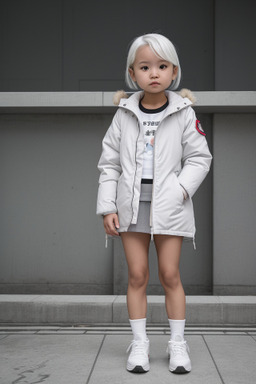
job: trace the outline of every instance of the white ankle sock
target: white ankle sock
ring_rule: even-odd
[[[146,327],[146,318],[142,318],[144,319],[140,319],[130,320],[129,319],[132,330],[134,340],[147,340]]]
[[[174,341],[183,341],[184,339],[185,320],[176,320],[168,319],[169,321],[170,328],[171,334],[170,339]]]

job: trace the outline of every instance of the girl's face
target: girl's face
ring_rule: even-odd
[[[169,87],[172,81],[176,78],[178,71],[178,67],[174,67],[173,64],[157,56],[152,50],[149,45],[146,45],[139,47],[136,53],[136,57],[132,68],[129,69],[129,73],[133,81],[137,82],[140,88],[144,90],[147,93],[151,93],[156,94],[162,92]]]

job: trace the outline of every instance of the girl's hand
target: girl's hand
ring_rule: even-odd
[[[113,236],[119,236],[119,234],[116,229],[117,228],[119,228],[119,224],[118,215],[114,213],[112,214],[108,214],[104,216],[103,221],[104,227],[106,234]]]

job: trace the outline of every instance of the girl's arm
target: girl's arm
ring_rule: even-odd
[[[97,209],[96,213],[103,216],[114,213],[117,213],[116,203],[116,199],[117,183],[119,179],[121,173],[120,156],[120,134],[119,113],[119,109],[113,119],[112,123],[109,128],[102,142],[102,153],[98,164],[98,168],[100,172],[98,193],[97,202]]]
[[[199,124],[194,111],[192,108],[188,108],[185,112],[186,112],[185,121],[185,128],[183,134],[182,142],[183,150],[183,155],[182,159],[183,167],[181,172],[178,178],[180,183],[186,191],[189,197],[192,197],[206,176],[209,171],[212,158],[211,154],[208,147],[205,135]]]

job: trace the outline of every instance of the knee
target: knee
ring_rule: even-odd
[[[167,271],[163,271],[159,273],[159,277],[162,284],[164,288],[170,289],[174,289],[178,287],[180,283],[180,275],[179,271],[175,270],[169,270]]]
[[[134,271],[129,273],[129,284],[132,288],[139,289],[147,286],[149,275],[148,270],[141,270],[139,271]]]

